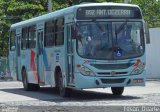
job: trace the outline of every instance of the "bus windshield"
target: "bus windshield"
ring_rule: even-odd
[[[121,59],[125,59],[138,57],[144,54],[145,45],[144,44],[144,36],[142,22],[132,21],[99,21],[85,22],[80,21],[82,22],[77,22],[76,26],[77,34],[77,51],[80,56],[84,58],[94,59],[103,60],[108,60],[117,59],[117,60]]]

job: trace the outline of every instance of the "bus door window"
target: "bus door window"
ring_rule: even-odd
[[[73,25],[71,24],[72,25],[67,25],[67,61],[68,71],[68,75],[67,80],[68,78],[68,83],[74,83],[74,64],[73,59],[74,61],[73,51],[73,47],[72,38],[75,38],[71,36],[74,36],[72,30],[73,32]]]

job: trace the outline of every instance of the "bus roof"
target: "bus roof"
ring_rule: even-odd
[[[101,3],[83,3],[69,7],[55,11],[44,15],[33,18],[23,21],[16,23],[12,25],[11,24],[11,29],[14,28],[18,27],[22,27],[26,25],[27,26],[34,24],[36,22],[37,22],[49,19],[54,19],[52,18],[56,19],[58,17],[62,17],[62,15],[67,15],[65,14],[73,13],[75,14],[77,9],[80,7],[84,7],[97,6],[122,6],[126,7],[124,6],[131,7],[136,7],[140,8],[136,5],[131,4],[117,3],[108,2],[105,2]]]
[[[92,6],[122,6],[135,7],[139,7],[136,5],[132,4],[118,3],[108,2],[105,2],[101,3],[82,3],[75,6],[81,7]]]

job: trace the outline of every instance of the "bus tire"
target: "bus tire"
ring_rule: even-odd
[[[123,91],[124,91],[124,87],[111,87],[111,88],[113,95],[120,95],[118,96],[122,95]]]
[[[59,92],[60,96],[65,97],[69,97],[70,95],[71,90],[70,89],[65,87],[64,84],[64,79],[63,79],[61,71],[58,72],[59,80],[59,84],[58,82],[59,86]]]
[[[35,91],[39,90],[40,87],[39,84],[34,84],[28,83],[27,75],[26,74],[26,70],[24,68],[22,71],[22,79],[24,90],[29,91]]]

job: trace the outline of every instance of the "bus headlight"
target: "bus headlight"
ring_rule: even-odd
[[[91,70],[84,66],[80,66],[78,67],[77,65],[77,67],[81,74],[85,75],[86,76],[95,76],[95,75]]]
[[[131,73],[131,75],[141,74],[144,70],[145,66],[145,64],[141,63],[134,69],[133,70]]]

